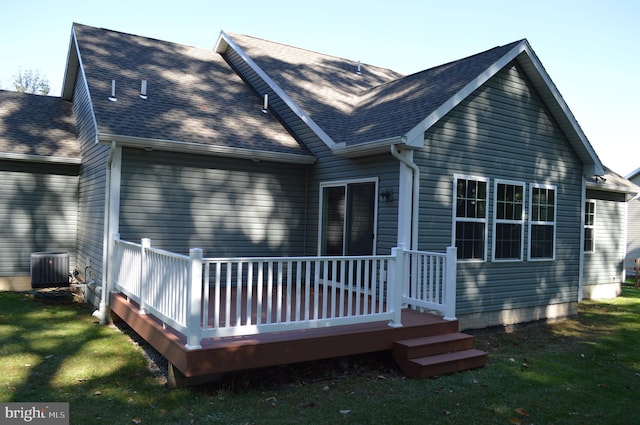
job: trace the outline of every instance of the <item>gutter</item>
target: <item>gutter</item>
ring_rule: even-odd
[[[398,150],[397,145],[393,144],[390,147],[391,154],[403,164],[412,170],[412,198],[411,211],[410,232],[411,238],[410,245],[412,250],[418,250],[418,235],[419,213],[419,202],[420,180],[420,170],[417,164],[414,163],[412,157],[409,159]]]
[[[220,146],[202,145],[197,143],[185,142],[161,139],[155,139],[109,134],[100,134],[98,140],[104,144],[116,141],[122,146],[137,148],[148,150],[164,150],[172,152],[180,152],[185,153],[211,155],[224,157],[295,164],[314,164],[317,160],[316,156],[302,154],[255,150],[244,148],[237,148]]]
[[[81,158],[77,157],[69,157],[49,156],[35,155],[31,154],[9,153],[0,153],[0,159],[7,160],[27,162],[44,163],[58,164],[65,165],[81,165]]]

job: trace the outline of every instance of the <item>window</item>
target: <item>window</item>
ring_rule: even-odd
[[[530,245],[529,254],[529,259],[554,259],[555,255],[555,232],[556,190],[555,186],[546,186],[533,184],[530,188],[530,211],[529,234]]]
[[[595,252],[595,230],[596,208],[596,202],[591,200],[585,203],[585,209],[584,232],[584,252],[592,253]]]
[[[488,200],[487,179],[463,176],[454,176],[454,203],[455,207],[454,216],[454,243],[458,250],[457,255],[458,259],[467,260],[486,260],[487,206]]]
[[[525,188],[524,183],[495,180],[495,186],[493,252],[493,260],[511,260],[518,261],[523,259],[524,219],[524,198]]]
[[[328,183],[321,184],[320,197],[320,243],[319,250],[321,255],[337,256],[342,255],[370,255],[374,253],[375,239],[375,216],[377,181],[349,181],[351,182]]]

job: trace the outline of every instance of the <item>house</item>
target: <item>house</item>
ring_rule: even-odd
[[[619,201],[598,183],[609,175],[527,40],[521,40],[407,76],[383,68],[247,36],[221,32],[214,49],[201,49],[74,23],[60,104],[71,105],[78,145],[80,162],[77,177],[77,235],[73,263],[79,280],[87,283],[87,300],[101,307],[96,314],[104,320],[111,302],[104,284],[120,277],[113,269],[119,242],[150,239],[152,246],[180,254],[199,247],[207,258],[298,257],[335,258],[394,256],[396,246],[412,255],[421,252],[441,252],[455,246],[455,315],[461,330],[574,315],[585,288],[592,285],[592,259],[584,251],[588,200]],[[359,268],[342,261],[323,276],[330,282],[340,274],[367,281],[379,271],[368,263]],[[603,258],[606,277],[618,276],[619,257]],[[228,271],[241,290],[249,279],[240,271]],[[387,291],[393,269],[385,269],[377,275]],[[295,266],[286,263],[281,275]],[[406,276],[417,277],[415,267]]]
[[[629,260],[640,258],[640,201],[638,196],[634,196],[628,203],[628,220],[627,235],[626,250],[627,254],[626,258]],[[635,185],[640,185],[640,168],[638,168],[625,177]],[[628,275],[635,277],[635,270],[633,270],[633,266],[627,262],[627,268],[631,267],[631,270],[626,270]]]
[[[70,103],[59,98],[0,91],[0,182],[0,254],[0,288],[6,290],[30,290],[30,253],[63,250],[69,253],[71,264],[75,263],[78,205],[78,182],[81,160]]]
[[[627,257],[628,242],[626,237],[627,233],[631,234],[631,219],[640,189],[638,186],[611,170],[605,167],[605,173],[602,177],[588,178],[586,182],[586,195],[584,221],[584,259],[581,296],[585,299],[591,299],[614,298],[620,294],[621,286],[625,279],[625,257]]]

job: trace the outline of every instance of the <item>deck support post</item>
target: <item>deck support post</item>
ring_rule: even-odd
[[[203,250],[199,248],[193,248],[189,250],[190,262],[188,273],[187,300],[187,318],[186,316],[188,330],[186,348],[190,350],[202,348],[201,343],[201,322],[202,300],[202,280],[203,258]]]
[[[140,305],[139,314],[146,314],[147,312],[145,299],[148,285],[148,276],[147,255],[147,251],[151,246],[151,239],[147,238],[143,238],[141,241],[141,248],[140,271],[140,293],[136,295],[138,295],[140,300],[139,305]]]
[[[446,253],[446,275],[444,299],[445,313],[443,319],[452,321],[457,320],[455,316],[456,308],[456,286],[457,264],[457,247],[452,246],[447,248]]]
[[[388,287],[387,292],[388,302],[393,310],[393,319],[388,325],[392,327],[402,327],[402,296],[404,291],[405,273],[405,244],[399,244],[399,246],[392,248],[391,256],[395,258],[391,262],[387,282]]]

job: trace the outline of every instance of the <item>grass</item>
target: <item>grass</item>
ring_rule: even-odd
[[[70,402],[71,424],[317,424],[565,424],[640,423],[634,403],[640,386],[640,291],[625,286],[622,296],[612,301],[581,303],[579,316],[554,324],[536,323],[517,327],[510,331],[483,330],[474,332],[476,347],[490,352],[486,368],[430,379],[405,379],[387,354],[368,355],[243,372],[231,375],[219,384],[188,389],[168,390],[158,377],[149,372],[142,350],[132,343],[130,338],[115,327],[98,325],[86,306],[73,302],[34,297],[31,293],[0,293],[0,402]]]

